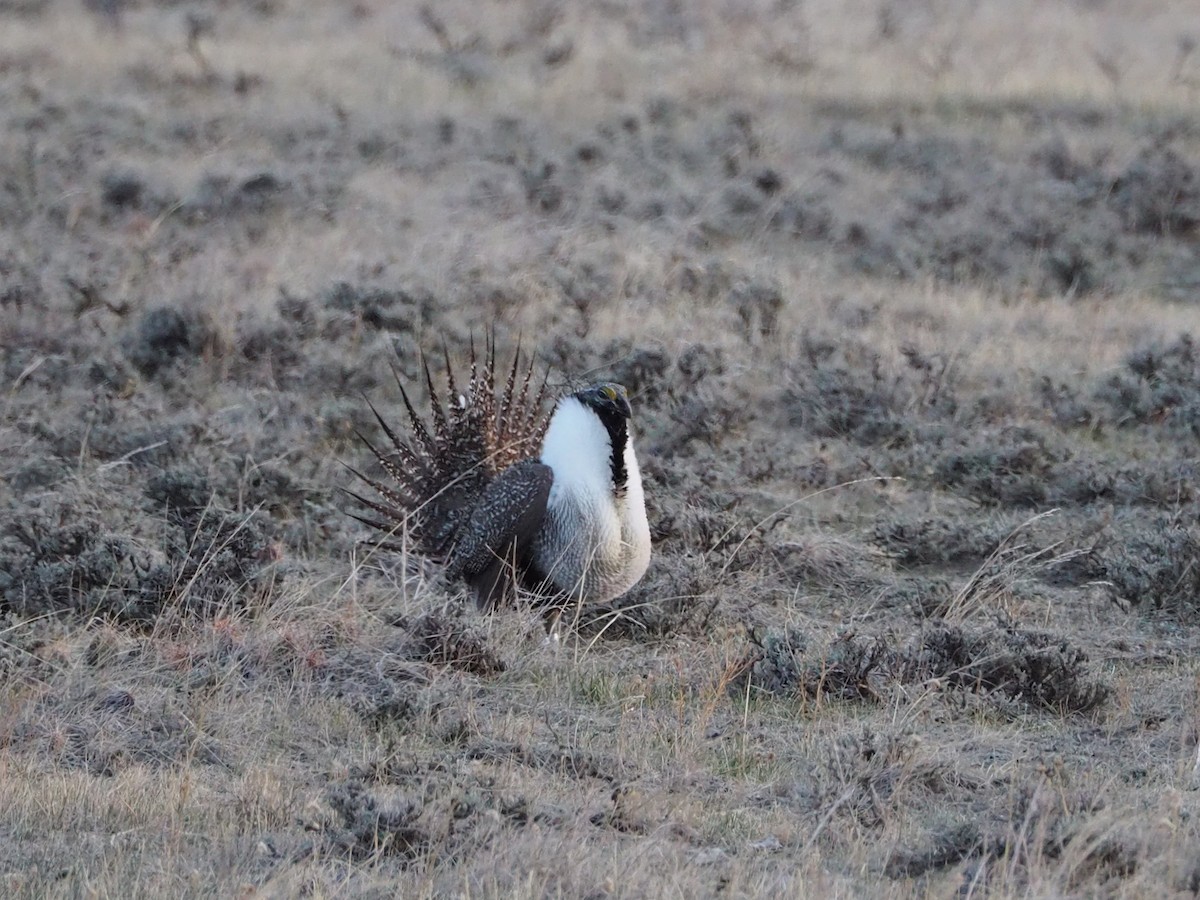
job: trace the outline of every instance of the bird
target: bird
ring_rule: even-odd
[[[382,468],[387,481],[348,468],[377,495],[377,500],[346,490],[366,510],[349,514],[377,532],[371,543],[383,549],[412,550],[443,565],[447,577],[465,582],[481,609],[492,610],[512,602],[521,589],[549,605],[606,603],[624,594],[642,578],[650,563],[651,541],[642,480],[634,443],[632,410],[626,389],[616,382],[601,382],[561,395],[547,415],[548,374],[535,387],[535,361],[524,362],[518,345],[501,387],[498,379],[495,335],[490,336],[481,361],[471,339],[468,382],[461,393],[444,343],[446,403],[439,397],[427,357],[420,358],[430,399],[431,425],[417,413],[399,373],[395,373],[411,434],[402,437],[367,400],[387,443],[380,447],[363,435],[358,435]]]

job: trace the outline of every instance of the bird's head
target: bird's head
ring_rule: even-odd
[[[585,388],[572,395],[587,407],[593,409],[604,421],[611,418],[630,419],[632,412],[627,393],[622,385],[611,382],[602,382]]]
[[[608,487],[619,493],[624,491],[627,481],[627,459],[632,453],[629,430],[631,409],[627,393],[622,385],[611,382],[601,382],[562,397],[552,417],[542,447],[541,460],[554,470],[556,486],[572,479],[592,493]]]

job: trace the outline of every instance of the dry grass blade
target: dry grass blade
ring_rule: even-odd
[[[994,613],[1013,583],[1037,567],[1053,566],[1069,559],[1072,554],[1056,557],[1052,554],[1057,545],[1029,550],[1027,546],[1018,542],[1018,538],[1028,534],[1032,528],[1059,513],[1059,509],[1051,509],[1035,515],[1020,524],[1010,532],[942,609],[936,610],[936,615],[948,622],[961,624],[980,611]]]

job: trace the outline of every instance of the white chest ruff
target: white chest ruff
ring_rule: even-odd
[[[554,475],[545,518],[535,541],[534,554],[537,567],[559,590],[574,598],[590,602],[604,602],[623,594],[643,576],[650,559],[650,537],[640,473],[630,437],[624,449],[626,485],[621,495],[614,496],[611,466],[611,439],[597,416],[575,399],[565,397],[554,414],[543,445],[542,461],[552,468]]]

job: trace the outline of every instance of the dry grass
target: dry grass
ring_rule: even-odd
[[[0,894],[33,897],[1193,896],[1200,891],[1197,765],[1198,403],[1195,231],[1200,225],[1199,61],[1190,3],[641,3],[249,4],[90,4],[34,2],[0,12],[0,706]],[[625,382],[634,396],[657,555],[644,584],[555,642],[528,608],[480,617],[418,560],[366,553],[335,492],[363,457],[352,433],[373,427],[361,394],[390,407],[390,363],[415,376],[415,348],[445,339],[454,353],[492,324],[532,346],[559,386],[596,372]]]

